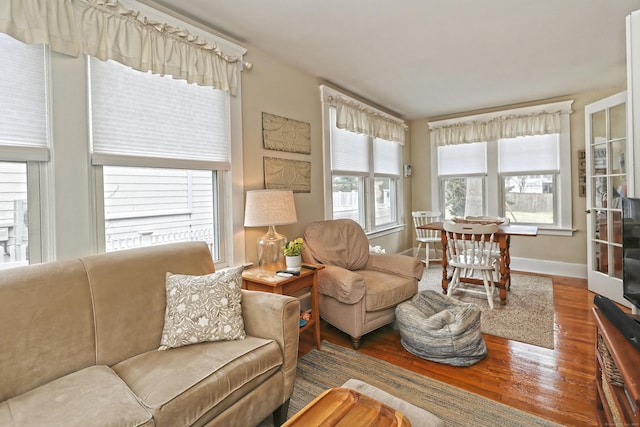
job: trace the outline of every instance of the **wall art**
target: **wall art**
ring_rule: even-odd
[[[297,153],[310,154],[311,150],[310,131],[310,124],[303,122],[263,112],[262,115],[263,139],[264,148],[267,149]]]
[[[266,189],[284,189],[293,191],[295,193],[310,193],[311,171],[311,162],[269,157],[264,157],[264,171],[265,185]]]

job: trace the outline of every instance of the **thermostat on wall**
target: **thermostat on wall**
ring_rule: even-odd
[[[412,173],[412,166],[408,164],[405,164],[404,167],[404,177],[410,177]]]

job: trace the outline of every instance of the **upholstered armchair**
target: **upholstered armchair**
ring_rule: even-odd
[[[361,226],[353,220],[340,219],[315,222],[307,226],[304,234],[305,248],[302,254],[304,262],[322,264],[326,267],[318,272],[319,302],[320,316],[335,327],[350,335],[354,349],[359,348],[362,335],[395,321],[395,307],[400,303],[414,296],[418,289],[418,282],[423,274],[424,264],[419,260],[410,256],[390,254],[369,254],[369,242]]]

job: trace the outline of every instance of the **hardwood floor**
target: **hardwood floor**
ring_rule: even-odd
[[[361,346],[358,351],[412,371],[450,384],[563,425],[572,426],[584,426],[597,425],[596,415],[595,362],[595,326],[591,311],[594,294],[588,291],[586,280],[555,276],[549,276],[553,279],[555,322],[555,348],[552,350],[488,335],[484,336],[488,351],[487,357],[473,366],[462,368],[435,363],[416,357],[401,347],[399,333],[390,326],[386,326],[363,337]],[[351,349],[350,337],[323,321],[321,327],[322,339]],[[313,348],[312,334],[302,334],[299,351],[300,357]]]

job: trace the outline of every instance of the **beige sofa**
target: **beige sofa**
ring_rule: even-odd
[[[325,268],[319,271],[318,278],[320,316],[335,327],[350,335],[353,347],[358,350],[362,335],[395,321],[395,307],[402,302],[413,297],[418,292],[418,282],[422,276],[425,267],[424,263],[413,257],[395,254],[369,254],[369,242],[361,226],[349,218],[314,222],[306,227],[304,235],[305,248],[302,255],[305,262],[325,264]]]
[[[210,342],[158,351],[164,323],[166,272],[194,275],[213,273],[214,267],[208,247],[204,243],[191,242],[136,249],[0,271],[0,426],[254,426],[274,412],[278,426],[286,416],[289,398],[292,394],[297,360],[299,301],[294,298],[259,292],[242,291],[242,315],[247,336],[242,340]]]

